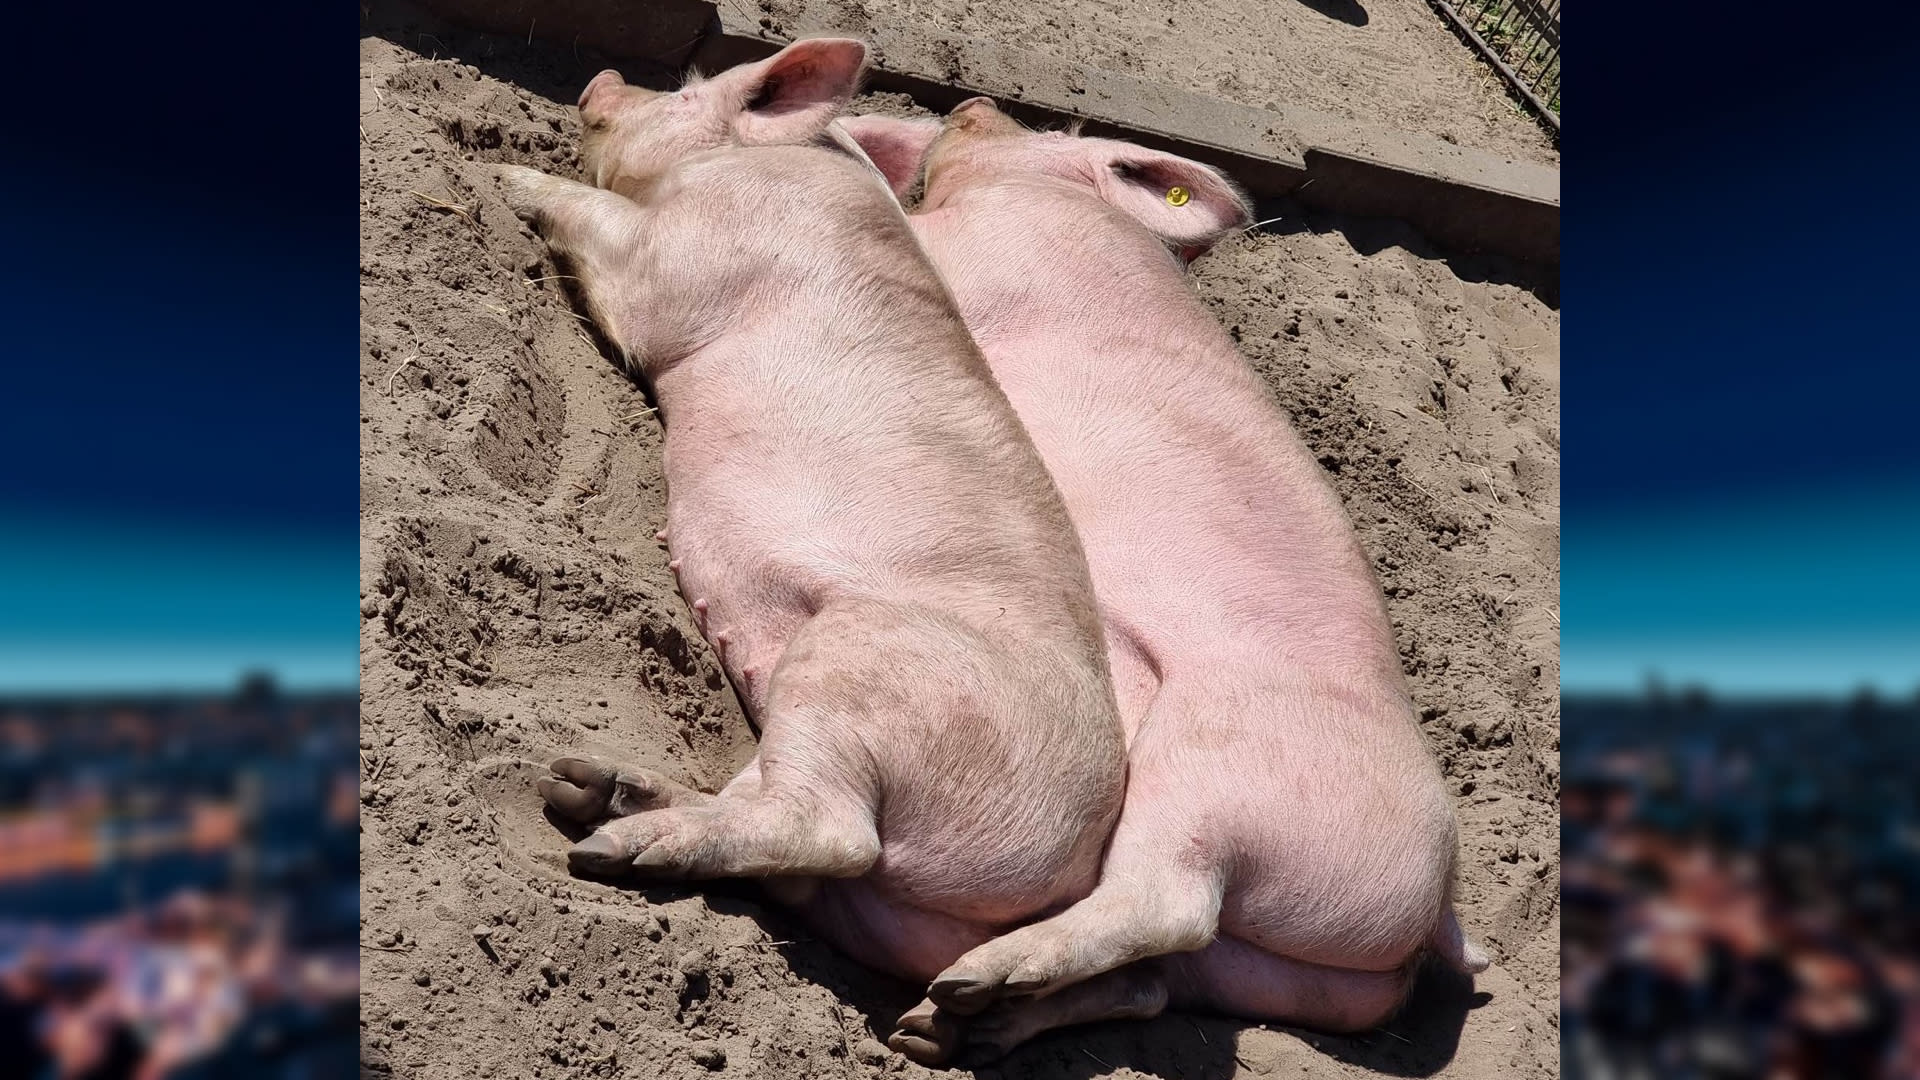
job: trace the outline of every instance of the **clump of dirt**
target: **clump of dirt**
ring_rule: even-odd
[[[748,760],[755,738],[675,588],[653,535],[664,523],[659,429],[643,390],[625,377],[569,303],[563,272],[502,202],[484,163],[506,160],[577,176],[575,96],[603,59],[536,42],[465,33],[406,8],[382,8],[361,45],[362,288],[363,1056],[368,1072],[409,1077],[860,1077],[933,1075],[881,1046],[894,1016],[920,994],[846,960],[746,887],[630,891],[568,876],[563,832],[545,816],[531,782],[559,752],[588,752],[647,763],[711,791]],[[1544,1077],[1557,1074],[1557,311],[1491,268],[1446,261],[1398,226],[1295,215],[1198,263],[1195,282],[1322,456],[1379,567],[1427,732],[1460,796],[1462,919],[1497,961],[1471,991],[1434,975],[1388,1031],[1340,1039],[1185,1015],[1057,1032],[968,1077],[1428,1075]],[[665,76],[621,65],[635,82]]]

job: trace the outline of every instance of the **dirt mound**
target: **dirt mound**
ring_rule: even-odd
[[[361,52],[362,272],[363,1055],[369,1072],[407,1077],[836,1077],[926,1073],[879,1045],[917,991],[856,967],[746,888],[632,891],[571,879],[563,862],[566,836],[545,817],[530,782],[551,755],[584,751],[651,763],[694,785],[713,789],[750,757],[754,737],[676,591],[653,533],[664,524],[659,431],[643,391],[623,376],[567,301],[562,273],[501,201],[480,163],[510,160],[572,176],[577,168],[573,99],[600,59],[517,39],[465,34],[405,9],[383,9],[367,23]],[[1057,1033],[976,1074],[983,1077],[1349,1075],[1549,1076],[1557,1073],[1557,313],[1524,289],[1442,260],[1395,226],[1292,217],[1201,262],[1197,283],[1330,469],[1381,571],[1428,734],[1461,795],[1461,917],[1497,960],[1473,993],[1440,976],[1424,981],[1413,1009],[1386,1033],[1331,1039],[1185,1015]]]

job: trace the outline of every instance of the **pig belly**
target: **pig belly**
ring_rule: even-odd
[[[869,879],[823,881],[799,907],[802,918],[828,941],[863,965],[913,981],[927,982],[968,951],[990,939],[997,931],[981,923],[921,908],[887,894]]]

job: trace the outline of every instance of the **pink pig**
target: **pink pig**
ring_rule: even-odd
[[[1331,485],[1270,395],[1184,279],[1184,262],[1250,220],[1246,200],[1220,173],[1191,161],[1120,142],[1029,131],[978,97],[939,122],[856,117],[841,122],[903,194],[922,175],[925,199],[911,221],[1064,495],[1092,568],[1131,757],[1125,805],[1095,891],[1073,908],[973,949],[932,982],[930,1000],[906,1016],[891,1045],[923,1062],[941,1062],[963,1045],[1001,1052],[1043,1030],[1083,1021],[1154,1016],[1169,1004],[1344,1032],[1381,1024],[1402,1004],[1418,959],[1430,949],[1464,972],[1488,963],[1463,936],[1450,907],[1457,843],[1451,799],[1416,723],[1377,580]]]
[[[594,77],[580,99],[589,186],[514,166],[500,170],[507,198],[573,267],[594,320],[654,389],[664,417],[671,565],[762,735],[757,757],[716,796],[690,791],[646,769],[561,757],[538,787],[555,812],[600,827],[568,852],[576,870],[670,878],[764,877],[777,898],[799,905],[824,936],[865,962],[923,981],[992,935],[1086,895],[1121,803],[1126,759],[1087,564],[1058,493],[881,176],[828,125],[854,91],[866,56],[860,41],[815,39],[668,94],[628,86],[611,70]]]

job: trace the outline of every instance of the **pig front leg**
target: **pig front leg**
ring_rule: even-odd
[[[610,341],[628,355],[637,355],[637,329],[630,324],[622,298],[632,276],[634,241],[645,224],[646,211],[624,196],[518,165],[496,165],[495,172],[508,205],[543,236],[551,250],[573,267],[592,317]]]

